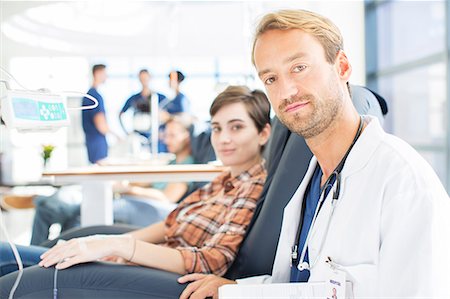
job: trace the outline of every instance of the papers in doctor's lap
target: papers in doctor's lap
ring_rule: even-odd
[[[319,282],[315,283],[288,283],[266,284],[259,284],[249,285],[243,284],[225,285],[219,288],[219,299],[239,299],[243,298],[274,299],[299,299],[326,298],[330,295],[326,293],[326,284],[323,282]],[[346,290],[345,299],[353,299],[352,283],[347,281],[345,289]],[[342,299],[337,297],[334,299]]]

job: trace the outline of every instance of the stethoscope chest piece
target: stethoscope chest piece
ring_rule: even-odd
[[[297,267],[299,271],[309,270],[310,268],[308,263],[306,262],[301,262],[303,263],[299,263],[298,267]]]

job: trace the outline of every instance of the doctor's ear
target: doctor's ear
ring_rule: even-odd
[[[352,68],[350,63],[345,53],[341,50],[340,50],[337,55],[335,65],[337,69],[338,74],[341,79],[347,82],[349,79],[352,72]]]

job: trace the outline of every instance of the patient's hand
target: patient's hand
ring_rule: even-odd
[[[115,256],[113,255],[111,256],[107,256],[100,259],[100,261],[111,262],[121,264],[127,264],[128,261],[125,259],[119,256]]]
[[[49,267],[56,264],[55,268],[60,269],[64,269],[77,264],[100,260],[105,257],[117,255],[119,249],[129,249],[128,252],[132,252],[133,244],[135,241],[129,235],[107,236],[97,235],[81,238],[75,238],[63,243],[58,244],[41,255],[41,261],[38,265],[45,267]]]
[[[100,261],[109,262],[120,264],[129,265],[137,265],[137,264],[130,262],[122,257],[112,255],[114,256],[107,256],[103,258],[100,259]]]
[[[189,274],[179,278],[178,281],[180,283],[184,283],[191,282],[185,289],[181,295],[180,294],[180,299],[203,299],[207,297],[213,297],[214,299],[218,299],[218,288],[223,285],[228,284],[236,284],[236,281],[230,280],[220,277],[214,275],[210,275],[194,273],[195,274]]]

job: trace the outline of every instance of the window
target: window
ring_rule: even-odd
[[[449,69],[449,61],[450,46],[446,41],[450,41],[449,5],[447,1],[379,1],[371,0],[365,2],[366,28],[366,71],[367,85],[377,91],[387,99],[390,111],[385,121],[385,130],[407,141],[429,162],[437,173],[446,188],[450,191],[450,139],[449,116],[450,112],[449,101],[450,88]]]
[[[381,69],[413,61],[444,51],[445,47],[445,1],[396,1],[394,2],[388,2],[378,7],[377,14],[377,23],[379,63],[379,68]]]

